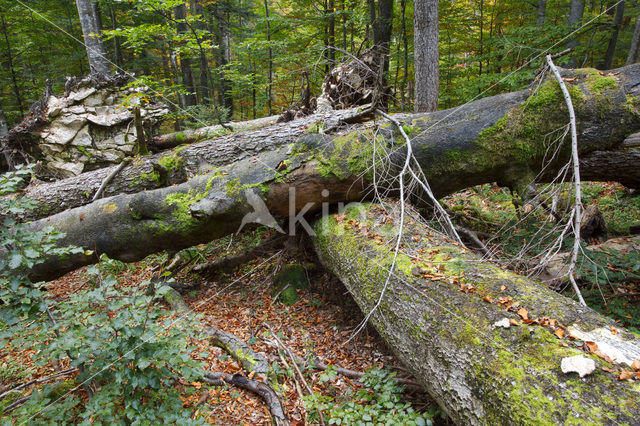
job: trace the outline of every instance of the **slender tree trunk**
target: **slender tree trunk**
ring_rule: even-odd
[[[114,58],[114,62],[118,67],[122,66],[123,62],[122,51],[120,39],[118,36],[114,36],[113,39]],[[117,29],[117,20],[114,8],[112,2],[109,2],[109,13],[111,22],[111,26],[112,30]]]
[[[328,7],[327,11],[328,15],[328,45],[327,43],[328,52],[329,68],[332,69],[335,65],[335,0],[328,0]]]
[[[620,28],[624,15],[625,1],[623,0],[616,5],[614,20],[612,24],[612,33],[601,69],[606,70],[610,69],[612,66],[616,48]]]
[[[482,75],[483,67],[482,57],[484,53],[484,40],[483,36],[484,30],[484,0],[480,0],[479,28],[479,71],[478,73],[480,77]]]
[[[233,112],[232,82],[226,76],[227,72],[226,68],[231,61],[231,35],[229,21],[229,5],[228,1],[216,3],[215,9],[216,19],[218,23],[218,53],[219,51],[218,63],[221,71],[219,104],[229,111],[231,117]]]
[[[389,58],[392,30],[394,0],[378,0],[376,10],[375,2],[371,0],[370,5],[371,22],[373,31],[374,50],[376,58],[378,76],[378,80],[376,98],[374,98],[374,103],[378,107],[383,109],[387,108],[389,98],[386,75],[389,68]]]
[[[182,76],[182,83],[186,92],[183,96],[185,107],[197,105],[197,100],[191,61],[186,54],[182,54],[179,59]],[[183,34],[187,32],[186,15],[186,5],[183,3],[174,8],[174,14],[177,21],[176,27],[178,34]]]
[[[273,62],[271,42],[271,34],[269,18],[269,9],[268,0],[264,0],[265,15],[266,21],[267,36],[268,52],[268,77],[267,98],[268,116],[272,115],[272,94],[273,72]]]
[[[406,28],[406,8],[407,0],[401,0],[401,28],[403,47],[403,76],[401,84],[401,111],[404,112],[406,108],[406,90],[408,75],[408,66],[409,62],[408,53],[408,40]]]
[[[4,14],[0,13],[0,22],[2,25],[2,29],[5,41],[7,48],[7,64],[8,64],[12,80],[13,89],[19,112],[20,110],[20,120],[24,119],[24,111],[23,102],[18,83],[16,72],[14,66],[10,40],[9,41],[7,26],[4,18]]]
[[[568,23],[571,30],[573,31],[577,29],[583,17],[584,12],[585,4],[583,0],[571,0],[569,19]],[[577,34],[570,37],[566,44],[567,48],[576,49],[579,45],[578,36]],[[572,68],[576,67],[578,63],[578,55],[572,55],[569,60],[568,66]]]
[[[626,63],[628,65],[638,62],[640,51],[640,16],[638,16],[636,22],[632,39]]]
[[[197,41],[200,48],[199,51],[200,68],[199,77],[200,101],[203,105],[208,105],[210,101],[210,94],[209,69],[208,60],[206,55],[206,51],[202,47],[203,38],[198,35],[194,35],[199,38]],[[191,13],[195,16],[200,16],[199,20],[194,24],[196,29],[203,30],[205,29],[207,24],[204,20],[204,12],[202,4],[202,0],[191,0],[190,5]]]
[[[543,26],[545,21],[546,13],[547,0],[538,0],[536,25],[539,26]]]
[[[84,37],[84,41],[91,72],[91,74],[96,74],[109,75],[110,71],[108,56],[100,35],[100,28],[99,28],[93,4],[90,0],[76,0],[76,4]]]
[[[348,0],[342,0],[342,43],[343,55],[346,55],[347,49],[348,49],[347,44],[347,16],[346,1]]]
[[[415,86],[415,112],[431,112],[437,109],[439,82],[439,60],[438,37],[438,0],[424,0],[414,2],[414,50]]]

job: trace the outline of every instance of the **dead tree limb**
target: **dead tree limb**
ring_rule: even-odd
[[[225,383],[239,387],[257,394],[264,400],[271,414],[274,421],[277,426],[287,426],[289,422],[284,412],[281,401],[275,391],[267,384],[254,380],[250,379],[238,374],[233,375],[221,372],[207,372],[202,379],[205,382],[215,386],[220,386],[225,384]]]

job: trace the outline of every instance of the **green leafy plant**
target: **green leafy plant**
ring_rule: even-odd
[[[82,250],[75,248],[59,248],[56,243],[63,236],[48,229],[36,232],[7,216],[0,231],[0,322],[0,339],[3,348],[9,341],[14,349],[37,348],[37,363],[45,366],[53,360],[66,360],[79,371],[78,377],[63,389],[56,385],[50,385],[33,391],[26,403],[11,413],[13,422],[38,422],[55,424],[83,422],[89,424],[153,424],[161,420],[168,423],[199,424],[200,420],[190,420],[190,414],[183,409],[180,395],[189,392],[180,386],[180,381],[195,381],[200,375],[202,364],[191,359],[192,348],[188,346],[189,329],[171,318],[170,313],[156,306],[155,299],[170,288],[162,286],[154,296],[144,294],[149,282],[145,281],[134,287],[122,287],[111,273],[122,270],[122,263],[105,258],[102,263],[87,270],[95,286],[90,289],[73,293],[65,300],[55,301],[49,299],[44,283],[33,283],[29,278],[29,271],[48,256],[65,256]],[[0,177],[0,196],[13,191],[30,172],[28,168]],[[0,199],[4,211],[18,215],[34,204],[25,200]],[[89,400],[86,404],[72,394],[81,386],[88,392]]]
[[[335,399],[316,393],[305,397],[305,405],[310,413],[310,422],[318,419],[320,410],[322,411],[328,424],[341,425],[393,425],[397,424],[410,425],[432,425],[430,414],[422,414],[415,412],[409,403],[402,402],[402,395],[403,387],[394,381],[395,373],[373,368],[367,371],[360,380],[364,387],[356,391],[351,390]],[[319,376],[319,383],[325,383],[335,379],[336,373],[334,369],[328,369]]]

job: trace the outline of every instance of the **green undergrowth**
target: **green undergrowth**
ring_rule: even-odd
[[[512,201],[512,194],[506,189],[487,184],[462,191],[446,198],[444,202],[456,221],[467,228],[482,233],[484,242],[498,253],[501,259],[511,261],[511,267],[517,270],[525,271],[532,266],[527,259],[545,252],[562,233],[562,224],[567,222],[572,202],[570,185],[566,184],[547,187],[546,194],[557,190],[558,210],[564,221],[560,225],[542,208],[538,208],[527,214],[520,207],[520,216]],[[595,250],[588,247],[601,241],[583,241],[583,247],[578,259],[577,271],[581,290],[589,306],[635,332],[640,332],[640,249],[622,250],[611,248]],[[633,193],[619,184],[595,182],[583,182],[583,206],[595,205],[601,211],[608,230],[607,238],[620,238],[628,235],[631,226],[640,224],[640,194]],[[573,237],[569,234],[564,239],[559,252],[569,252],[573,245]],[[565,283],[557,288],[570,297],[574,295]],[[545,204],[552,205],[549,198]]]

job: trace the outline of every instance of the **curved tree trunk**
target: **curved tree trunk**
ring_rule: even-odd
[[[346,209],[345,214],[325,217],[315,227],[314,245],[323,264],[340,278],[365,314],[373,311],[370,320],[396,355],[446,411],[457,424],[565,424],[575,420],[582,424],[633,424],[640,418],[640,388],[632,381],[616,381],[616,375],[603,369],[632,371],[628,364],[640,357],[640,339],[617,326],[615,322],[552,291],[534,281],[493,266],[421,225],[418,215],[408,214],[405,219],[403,245],[393,267],[393,249],[399,230],[399,206],[356,205]],[[582,379],[575,373],[564,374],[561,370],[562,359],[578,355],[593,360],[596,371]],[[624,364],[614,365],[580,349],[585,340],[594,341],[603,353]],[[570,333],[580,338],[570,341]],[[614,353],[606,344],[619,351]]]
[[[236,231],[241,227],[243,218],[255,218],[256,200],[263,199],[273,217],[289,217],[320,210],[325,204],[358,200],[371,193],[372,168],[386,164],[403,164],[407,149],[394,126],[365,127],[333,139],[327,135],[312,133],[300,138],[296,144],[261,153],[213,170],[208,163],[202,169],[212,171],[175,186],[129,195],[119,195],[66,211],[33,223],[34,230],[49,226],[68,234],[63,243],[77,245],[96,252],[63,261],[53,260],[39,269],[42,276],[53,276],[94,261],[100,253],[107,253],[110,257],[127,261],[138,260],[151,253],[169,248],[178,249],[209,241]],[[467,187],[494,181],[517,190],[525,188],[544,167],[547,178],[566,163],[569,151],[567,144],[560,144],[556,135],[565,129],[567,120],[566,105],[556,82],[548,81],[533,97],[526,91],[486,98],[467,105],[455,114],[448,110],[430,114],[397,116],[405,122],[404,128],[412,137],[412,150],[435,195],[440,197]],[[575,79],[571,91],[575,99],[581,153],[616,150],[623,144],[627,135],[640,130],[640,118],[634,96],[640,95],[640,65],[619,70],[616,77],[603,77],[588,70],[568,73],[570,79]],[[605,93],[595,94],[588,91],[603,84],[609,85]],[[615,179],[610,169],[598,170],[598,176]],[[374,158],[374,152],[391,151],[389,158]],[[554,161],[549,161],[550,153],[558,151]]]

